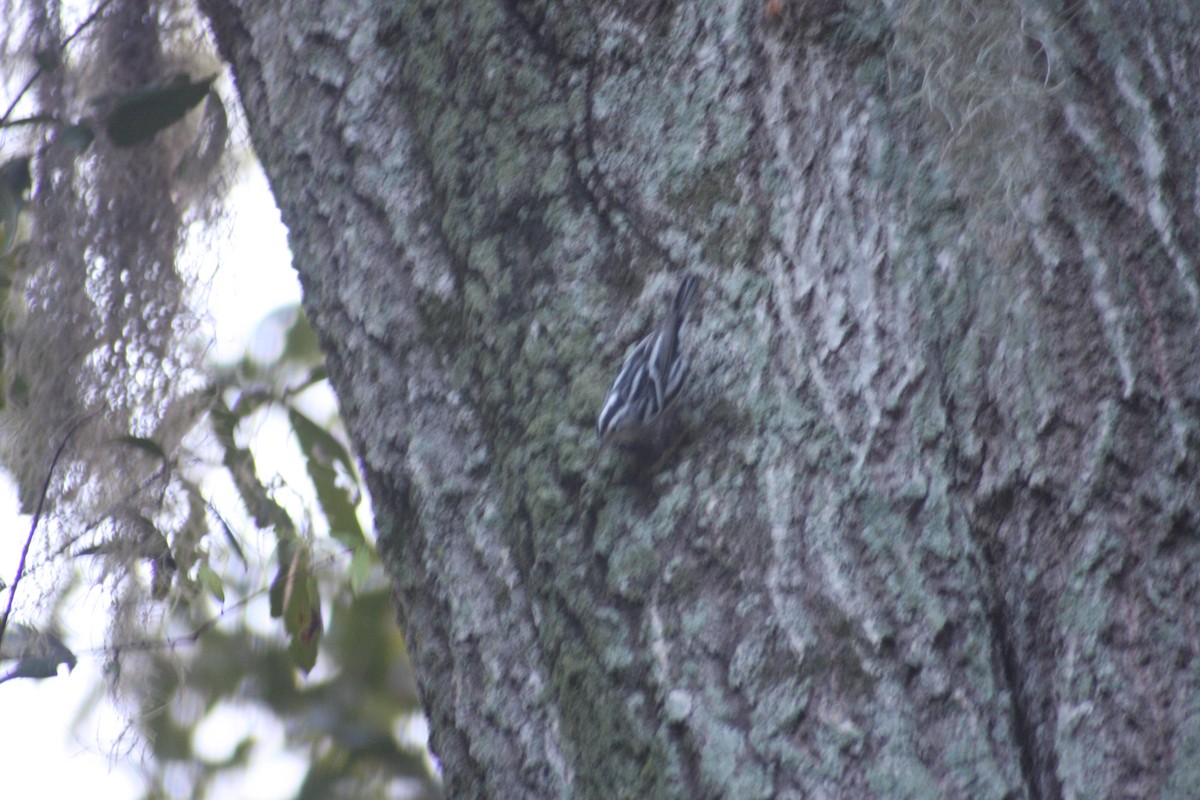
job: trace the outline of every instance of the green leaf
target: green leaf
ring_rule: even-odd
[[[118,442],[134,447],[143,451],[161,460],[166,460],[166,455],[161,446],[151,439],[144,437],[128,435],[118,438]]]
[[[296,667],[308,674],[315,666],[318,650],[318,642],[316,638],[305,641],[298,637],[294,637],[289,641],[288,651]]]
[[[31,186],[30,157],[18,157],[5,162],[0,168],[0,254],[8,254],[17,242],[19,215],[25,204],[25,196]]]
[[[80,153],[86,151],[94,139],[94,132],[90,126],[85,124],[75,124],[62,129],[55,135],[55,141]]]
[[[283,604],[284,592],[286,581],[286,570],[280,569],[273,581],[268,591],[270,617],[277,619],[283,617]]]
[[[210,414],[214,435],[224,451],[223,461],[247,510],[259,528],[274,527],[277,538],[291,536],[295,527],[289,515],[271,496],[267,488],[258,479],[253,456],[247,448],[239,447],[236,442],[235,431],[239,422],[246,415],[232,411],[223,400],[217,399]]]
[[[0,678],[0,682],[18,678],[44,679],[53,677],[57,677],[59,661],[51,657],[30,656],[18,660],[14,667]]]
[[[272,618],[283,618],[285,613],[285,604],[290,600],[291,594],[290,581],[294,580],[293,576],[298,573],[306,572],[308,567],[308,553],[302,542],[292,539],[279,542],[276,554],[278,569],[269,591],[270,611]]]
[[[308,593],[309,566],[307,558],[297,559],[293,564],[285,581],[283,600],[283,623],[288,634],[296,635],[308,629],[312,622],[313,605]]]
[[[114,145],[121,147],[126,147],[148,139],[181,119],[205,98],[217,74],[193,82],[187,75],[179,74],[164,82],[158,81],[118,96],[106,115],[105,128]]]
[[[19,198],[24,196],[30,189],[32,185],[32,177],[30,168],[31,158],[27,156],[21,156],[10,159],[0,166],[0,185],[15,197]]]
[[[42,48],[35,51],[34,58],[36,63],[43,71],[50,72],[55,70],[61,65],[61,52],[55,47]]]
[[[314,485],[318,500],[330,527],[331,536],[349,549],[357,549],[365,544],[365,538],[357,517],[354,500],[348,490],[337,483],[338,472],[331,466],[335,463],[341,464],[348,476],[355,476],[354,468],[348,452],[333,435],[294,408],[289,406],[288,415],[306,461],[306,469]]]
[[[311,571],[309,555],[305,547],[297,546],[289,558],[285,558],[281,550],[280,569],[270,589],[271,613],[273,617],[282,617],[285,630],[289,636],[289,650],[294,664],[307,674],[315,664],[318,646],[323,630],[323,621],[316,577]]]
[[[371,568],[375,561],[375,557],[369,547],[363,546],[356,549],[349,568],[349,580],[352,593],[356,596],[360,594],[370,573]]]
[[[7,634],[3,642],[3,651],[0,655],[1,659],[14,659],[17,663],[0,678],[0,682],[16,678],[28,678],[39,679],[57,676],[59,665],[66,664],[70,670],[76,665],[77,659],[73,652],[53,633],[40,631],[28,625],[14,624],[7,629]]]
[[[95,555],[107,555],[151,560],[160,559],[169,563],[170,569],[175,567],[169,543],[163,534],[151,521],[141,514],[132,514],[121,518],[123,523],[121,532],[117,535],[99,541],[94,544],[82,547],[75,552],[76,556]]]
[[[229,525],[211,502],[206,502],[207,507],[218,522],[226,541],[244,567],[249,568],[248,561],[236,535]]]
[[[289,386],[286,391],[286,396],[294,396],[299,394],[316,384],[328,379],[328,372],[323,363],[311,369],[298,383]]]
[[[225,599],[222,580],[210,566],[206,564],[201,564],[198,573],[198,579],[203,588],[216,598],[219,602],[223,604]]]
[[[298,308],[299,312],[287,332],[284,350],[281,360],[303,363],[317,361],[323,362],[323,357],[317,336],[303,310]]]

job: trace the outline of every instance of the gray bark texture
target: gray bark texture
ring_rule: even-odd
[[[392,576],[450,797],[1013,798],[1200,797],[1200,498],[1197,493],[1200,305],[1200,24],[1193,3],[922,2],[568,3],[201,0],[240,89],[253,137],[287,224],[306,300],[373,497],[381,551]],[[703,288],[685,334],[694,369],[677,413],[677,445],[656,464],[618,447],[597,454],[594,417],[627,349],[659,319],[684,272],[699,274]]]

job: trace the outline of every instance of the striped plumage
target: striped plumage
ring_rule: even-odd
[[[629,355],[607,395],[598,419],[597,430],[601,441],[635,438],[646,432],[678,395],[688,374],[689,362],[681,347],[681,330],[698,283],[696,276],[689,275],[684,277],[667,316],[661,325],[641,340]]]

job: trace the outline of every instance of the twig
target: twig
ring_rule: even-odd
[[[112,645],[92,651],[81,651],[75,655],[95,654],[111,652],[118,654],[123,650],[144,651],[163,649],[174,650],[177,646],[196,644],[202,635],[214,627],[223,617],[232,612],[245,607],[253,600],[270,591],[270,583],[253,591],[236,601],[223,606],[217,614],[202,622],[189,633],[177,637],[161,639],[145,639]],[[327,567],[337,560],[338,556],[330,555],[313,563],[314,570]]]
[[[14,128],[25,125],[53,125],[64,126],[68,124],[53,114],[40,114],[32,116],[18,119],[2,123],[1,127]]]
[[[216,615],[202,622],[190,633],[179,637],[162,639],[146,639],[108,646],[92,653],[103,652],[112,652],[118,654],[124,650],[143,651],[161,649],[175,649],[178,645],[195,644],[201,636],[213,627],[227,614],[246,606],[254,599],[269,591],[269,585],[251,592],[239,600],[224,606]]]
[[[14,604],[16,592],[25,572],[27,557],[39,524],[55,468],[72,437],[81,426],[92,419],[99,412],[93,412],[79,420],[70,428],[55,452],[46,475],[29,533],[23,547],[15,576],[9,588],[7,603],[3,614],[0,618],[0,646],[2,646],[9,618]]]
[[[7,126],[9,118],[22,98],[45,71],[40,64],[14,98],[0,119],[0,127]],[[65,38],[59,45],[60,50],[64,49],[102,14],[113,0],[103,0],[97,8],[77,27],[75,31]],[[0,635],[4,627],[0,626]]]

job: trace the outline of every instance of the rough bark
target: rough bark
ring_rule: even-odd
[[[450,795],[465,797],[1200,797],[1197,486],[1197,162],[1200,39],[1187,4],[979,5],[761,2],[717,4],[285,3],[201,0],[238,83],[253,135],[287,224],[306,299],[373,496],[381,549],[393,577]],[[650,326],[685,269],[703,277],[699,318],[686,333],[696,362],[681,414],[682,446],[653,468],[618,450],[597,456],[592,421],[626,347]]]

